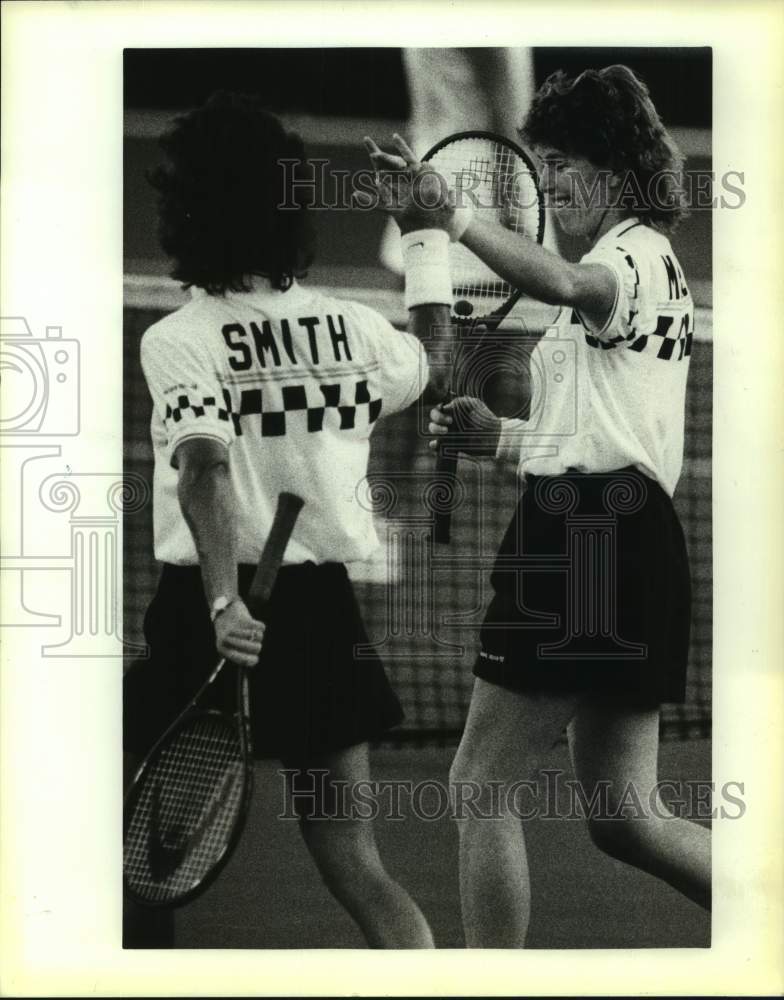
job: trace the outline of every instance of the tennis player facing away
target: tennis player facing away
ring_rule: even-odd
[[[370,435],[378,418],[410,406],[434,380],[433,399],[443,398],[445,387],[430,371],[425,350],[415,335],[398,331],[370,307],[308,291],[297,282],[313,256],[310,220],[305,208],[293,209],[293,181],[279,161],[305,159],[302,143],[252,98],[223,93],[178,120],[161,143],[171,162],[151,178],[160,195],[162,246],[176,260],[173,276],[194,290],[192,301],[153,325],[141,340],[142,366],[153,401],[155,555],[164,567],[144,623],[151,658],[132,667],[125,682],[125,746],[138,759],[178,714],[221,656],[251,668],[251,720],[254,751],[298,772],[289,788],[304,840],[327,887],[355,919],[371,947],[433,947],[431,932],[417,905],[386,872],[377,851],[371,823],[340,815],[331,782],[353,783],[369,779],[368,743],[402,720],[402,711],[377,657],[355,659],[354,646],[368,642],[345,564],[370,558],[379,545],[370,512],[357,501],[357,490],[366,475]],[[291,491],[305,500],[270,602],[267,628],[250,615],[244,600],[281,491]],[[416,335],[449,318],[442,306],[417,305],[410,296],[410,328]],[[144,942],[150,912],[128,916],[126,943]]]
[[[549,394],[535,429],[520,420],[499,420],[480,400],[462,397],[430,413],[433,449],[451,425],[476,432],[476,446],[465,451],[515,462],[526,488],[504,539],[491,580],[494,592],[482,631],[474,689],[464,734],[450,774],[456,791],[473,782],[480,788],[479,811],[489,812],[493,781],[509,785],[530,776],[566,725],[574,769],[588,804],[597,795],[598,808],[587,812],[591,838],[600,849],[663,880],[706,908],[710,897],[709,830],[670,814],[657,791],[659,703],[684,701],[690,614],[690,586],[685,542],[671,500],[681,469],[684,439],[684,401],[693,327],[693,302],[667,236],[685,213],[678,178],[682,158],[661,123],[644,84],[626,67],[614,66],[570,79],[556,72],[539,89],[521,130],[522,139],[540,157],[546,193],[560,227],[586,240],[591,247],[579,263],[571,264],[535,244],[474,217],[462,231],[462,242],[502,277],[535,299],[563,307],[557,321],[557,338],[575,345],[576,361],[562,392]],[[522,947],[530,913],[530,882],[520,813],[501,797],[501,819],[481,819],[467,809],[460,820],[460,890],[468,946]],[[607,527],[609,514],[615,538],[602,564],[597,558],[582,578],[557,572],[522,573],[523,558],[567,553],[567,518],[592,518]],[[410,225],[447,227],[443,207],[431,215],[404,196],[391,210]],[[368,143],[374,166],[393,169],[414,161],[412,152],[397,138],[398,157]],[[549,371],[542,340],[533,363]],[[631,793],[641,807],[620,809]],[[542,614],[561,628],[541,627]]]

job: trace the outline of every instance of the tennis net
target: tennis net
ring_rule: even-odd
[[[422,503],[434,471],[419,412],[413,409],[380,421],[372,437],[367,495],[374,505],[385,557],[355,575],[355,584],[371,644],[381,656],[407,717],[393,739],[452,742],[461,731],[470,696],[479,630],[489,597],[488,577],[493,557],[518,499],[515,476],[491,463],[460,462],[465,501],[455,512],[449,550],[431,546],[432,517]],[[711,721],[712,599],[711,445],[712,439],[712,347],[710,310],[699,309],[686,404],[686,449],[683,472],[675,498],[690,554],[693,590],[692,630],[686,704],[663,707],[662,732],[664,737],[697,738],[708,735]],[[125,282],[124,335],[124,435],[125,475],[134,474],[152,482],[152,457],[148,431],[151,405],[139,364],[139,341],[146,328],[185,299],[175,284],[166,280],[128,276]],[[150,505],[124,517],[124,630],[127,641],[142,642],[143,615],[157,584],[159,569],[152,556],[152,511]],[[406,321],[400,294],[365,290],[360,294],[400,327]]]

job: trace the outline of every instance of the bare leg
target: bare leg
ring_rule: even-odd
[[[371,821],[357,818],[307,818],[307,808],[298,797],[294,803],[300,814],[300,826],[304,840],[327,887],[358,924],[371,948],[434,948],[431,931],[420,909],[404,889],[386,873],[378,852]],[[362,744],[326,756],[318,762],[311,762],[311,768],[328,769],[327,791],[331,780],[351,783],[369,780],[368,744]],[[334,803],[327,801],[321,815],[334,814]]]
[[[684,819],[674,817],[663,805],[657,791],[657,773],[659,710],[624,708],[611,700],[593,699],[582,704],[569,728],[570,749],[577,778],[589,800],[601,780],[608,782],[608,815],[589,820],[589,829],[594,843],[607,853],[663,880],[706,909],[710,906],[711,871],[710,858],[710,830]],[[642,818],[636,817],[633,810],[626,812],[625,818],[610,818],[623,802],[624,791],[631,785],[647,814]]]
[[[477,678],[471,702],[466,727],[450,775],[453,793],[464,804],[471,797],[472,805],[457,810],[460,842],[460,894],[467,947],[520,947],[524,946],[530,915],[530,887],[522,821],[507,805],[505,792],[513,782],[532,776],[541,756],[549,751],[575,710],[576,700],[573,696],[532,695],[509,691]],[[488,783],[503,782],[500,795]]]

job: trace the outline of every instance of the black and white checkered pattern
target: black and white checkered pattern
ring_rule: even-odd
[[[185,411],[191,411],[194,417],[204,417],[209,408],[213,408],[217,405],[215,396],[203,396],[200,404],[192,403],[187,393],[178,396],[176,407],[166,404],[165,421],[173,420],[176,424],[182,420]],[[233,410],[232,399],[228,390],[223,388],[223,394],[224,407],[217,407],[217,418],[222,421],[232,422],[235,434],[241,434],[239,417]]]
[[[676,326],[672,317],[660,315],[657,319],[657,325],[651,334],[640,334],[636,327],[635,320],[638,314],[636,307],[640,281],[638,269],[633,257],[618,245],[617,249],[624,254],[624,260],[633,273],[634,280],[633,291],[630,297],[630,306],[626,322],[628,333],[605,339],[601,339],[585,331],[585,340],[589,347],[609,350],[625,344],[629,350],[640,352],[655,352],[657,358],[664,360],[681,360],[690,356],[692,348],[693,331],[686,331]],[[577,313],[572,311],[571,324],[581,324],[580,319]]]
[[[260,432],[263,437],[278,437],[287,434],[287,413],[304,412],[307,432],[322,432],[327,409],[335,409],[339,415],[339,430],[352,430],[361,425],[361,420],[366,412],[366,426],[372,425],[378,418],[382,409],[382,398],[371,398],[367,380],[359,380],[351,388],[337,383],[324,383],[317,385],[324,403],[310,406],[305,385],[285,385],[280,391],[283,404],[282,410],[277,403],[265,407],[265,389],[261,387],[240,390],[239,412],[234,411],[230,390],[223,389],[224,406],[217,410],[218,419],[232,422],[236,436],[243,435],[243,419],[258,415]],[[216,406],[215,397],[204,397],[200,404],[192,403],[187,395],[178,396],[177,406],[166,408],[166,420],[181,421],[184,412],[190,410],[195,417],[203,417],[210,406]],[[275,391],[276,401],[280,395]]]
[[[632,350],[641,352],[647,349],[655,350],[657,358],[664,360],[681,360],[690,356],[692,348],[693,332],[682,333],[675,325],[672,317],[658,316],[656,329],[649,335],[640,335],[628,346]],[[652,338],[660,338],[658,341]]]

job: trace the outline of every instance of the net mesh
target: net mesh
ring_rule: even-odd
[[[173,902],[194,890],[224,855],[243,805],[246,778],[242,750],[236,729],[220,716],[206,714],[193,719],[178,730],[149,765],[127,808],[125,823],[124,856],[124,874],[126,886],[138,898],[154,903]]]
[[[432,505],[441,501],[433,495],[433,454],[427,450],[426,414],[415,408],[379,421],[372,440],[368,488],[375,502],[378,529],[385,554],[384,564],[354,580],[371,645],[381,656],[407,715],[395,738],[451,742],[462,728],[473,682],[472,667],[477,652],[479,630],[489,598],[489,572],[496,551],[518,499],[518,483],[513,472],[495,463],[461,459],[456,505],[452,519],[452,544],[448,547],[432,545]],[[663,736],[702,737],[709,733],[711,708],[712,565],[711,534],[712,344],[705,334],[711,316],[705,311],[693,347],[686,406],[686,448],[683,471],[674,500],[689,548],[693,589],[693,613],[686,704],[663,707]],[[141,334],[162,315],[162,309],[145,307],[137,295],[135,307],[124,312],[125,375],[124,384],[126,473],[136,473],[151,481],[152,459],[149,438],[150,402],[138,361]],[[126,515],[124,535],[124,606],[126,639],[140,642],[144,611],[156,587],[159,570],[152,557],[152,513],[150,506]]]
[[[444,177],[449,188],[455,191],[458,203],[471,205],[476,214],[532,239],[541,240],[543,220],[537,183],[528,163],[509,146],[496,140],[482,137],[456,139],[424,159]],[[513,289],[466,247],[459,242],[450,244],[450,263],[455,301],[453,312],[462,318],[490,316],[499,311],[510,297]]]

